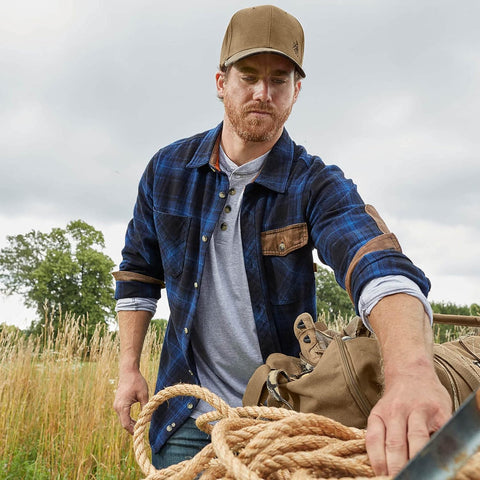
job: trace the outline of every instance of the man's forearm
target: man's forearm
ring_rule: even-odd
[[[131,416],[131,407],[134,403],[139,402],[142,408],[148,401],[148,385],[140,371],[140,359],[145,337],[152,314],[151,312],[140,310],[135,311],[118,311],[120,346],[119,373],[119,382],[114,401],[114,408],[119,416],[120,422],[125,429],[132,435],[135,423]]]
[[[440,382],[435,372],[433,361],[433,335],[428,317],[420,300],[405,294],[396,294],[382,298],[370,313],[370,323],[379,341],[384,367],[385,389],[382,397],[373,408],[368,420],[366,439],[367,452],[376,475],[395,475],[427,442],[431,434],[440,428],[446,421],[451,413],[452,406],[449,394]]]
[[[120,371],[124,370],[139,369],[141,354],[145,337],[150,321],[152,317],[152,313],[147,311],[138,310],[136,311],[119,311],[118,315],[120,346]]]
[[[421,302],[417,299],[405,294],[397,294],[385,297],[375,306],[369,317],[370,323],[379,341],[382,353],[386,384],[394,375],[405,375],[417,373],[419,369],[433,369],[433,336],[429,319]]]

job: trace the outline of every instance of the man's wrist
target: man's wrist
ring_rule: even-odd
[[[124,358],[120,359],[119,366],[119,372],[120,374],[124,374],[135,373],[140,371],[140,359],[136,357],[132,357],[130,358]]]
[[[432,357],[425,351],[424,352],[414,357],[409,354],[409,358],[398,358],[398,359],[390,357],[387,362],[384,363],[384,372],[385,382],[393,381],[401,377],[416,377],[420,375],[423,377],[426,376],[435,375]]]

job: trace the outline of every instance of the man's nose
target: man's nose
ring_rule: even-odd
[[[271,99],[271,95],[270,86],[268,80],[264,79],[266,80],[260,80],[256,82],[255,87],[253,99],[263,101],[268,101]]]

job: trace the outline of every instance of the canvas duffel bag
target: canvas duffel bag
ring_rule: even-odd
[[[249,381],[243,399],[243,405],[263,405],[289,408],[300,412],[320,414],[352,427],[366,428],[368,416],[372,408],[381,397],[384,383],[378,341],[363,325],[357,316],[340,332],[329,330],[322,321],[315,322],[307,312],[297,318],[294,324],[294,331],[300,345],[300,357],[292,357],[277,352],[269,356],[265,364],[258,368]],[[450,394],[455,409],[466,399],[469,394],[480,386],[480,336],[468,336],[447,343],[434,345],[434,362],[437,375]]]

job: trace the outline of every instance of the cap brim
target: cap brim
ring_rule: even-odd
[[[280,55],[288,59],[293,63],[303,79],[306,75],[302,68],[293,58],[278,50],[266,47],[259,47],[261,48],[256,48],[244,50],[233,55],[224,62],[224,66],[227,67],[242,59],[256,54],[265,53],[272,53]]]

